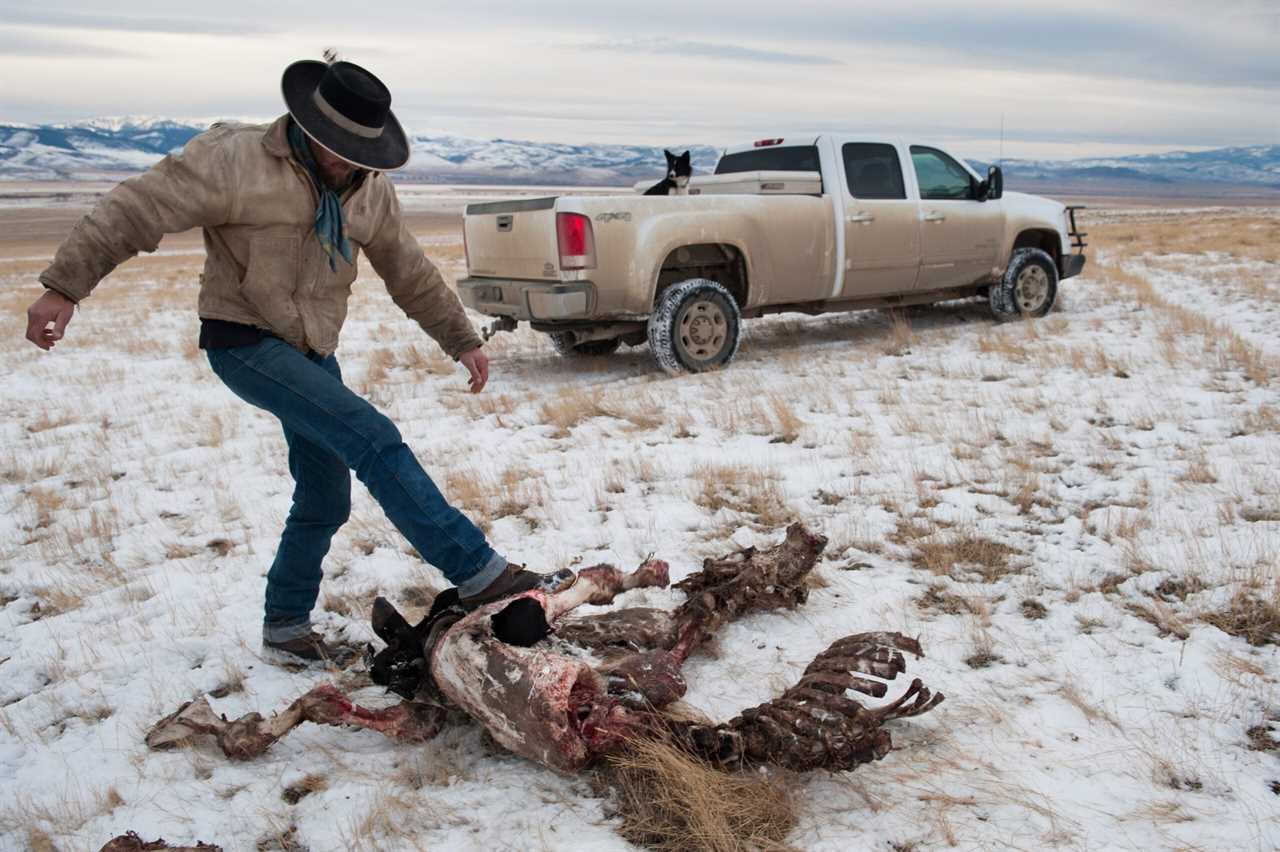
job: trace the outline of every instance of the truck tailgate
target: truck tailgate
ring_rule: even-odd
[[[464,221],[469,274],[474,277],[529,279],[542,279],[558,276],[558,255],[556,230],[555,197],[468,204]]]

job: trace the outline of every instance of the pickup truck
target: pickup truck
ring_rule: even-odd
[[[910,305],[982,295],[998,319],[1044,316],[1054,306],[1059,281],[1082,272],[1084,237],[1075,224],[1075,208],[1033,195],[1004,191],[1001,170],[993,165],[984,177],[942,147],[908,140],[824,135],[804,138],[770,138],[726,150],[712,175],[691,178],[683,195],[573,195],[468,204],[463,218],[467,276],[457,284],[464,305],[498,319],[486,333],[514,329],[520,321],[549,334],[561,354],[600,355],[647,342],[658,364],[669,373],[698,372],[726,364],[736,353],[743,319],[781,312],[821,313]]]

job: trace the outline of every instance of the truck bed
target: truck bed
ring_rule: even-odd
[[[689,180],[688,195],[714,195],[737,194],[760,195],[784,195],[791,194],[820,195],[822,191],[822,178],[819,172],[771,171],[754,171],[727,174],[695,176]],[[639,181],[632,187],[636,192],[643,193],[654,185],[657,181]]]

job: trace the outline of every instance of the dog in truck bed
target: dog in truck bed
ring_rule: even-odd
[[[643,195],[687,195],[687,185],[692,174],[691,155],[689,150],[678,156],[668,150],[664,149],[667,165],[666,177],[647,190]]]

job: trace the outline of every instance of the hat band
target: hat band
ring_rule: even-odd
[[[326,101],[317,88],[313,93],[312,98],[314,104],[324,116],[342,129],[359,136],[370,139],[377,139],[383,134],[384,127],[370,127],[353,121],[336,110]]]

